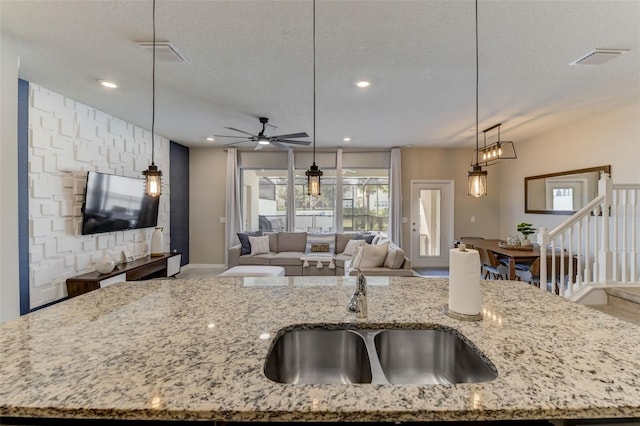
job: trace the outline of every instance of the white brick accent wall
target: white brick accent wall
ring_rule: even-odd
[[[30,307],[34,308],[66,296],[66,278],[95,270],[94,263],[106,248],[117,262],[121,260],[124,247],[130,249],[136,258],[146,256],[150,247],[151,228],[82,236],[81,231],[81,210],[88,171],[93,171],[143,179],[142,172],[151,163],[151,133],[147,130],[34,84],[30,84],[29,111],[29,186],[30,254]],[[169,252],[169,141],[155,134],[155,163],[163,173],[163,183],[159,209],[158,225],[163,227],[165,250]]]

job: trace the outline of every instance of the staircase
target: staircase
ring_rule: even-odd
[[[598,184],[598,195],[584,207],[551,231],[541,228],[538,234],[541,254],[540,263],[540,282],[548,282],[548,290],[578,302],[591,305],[604,305],[612,298],[618,298],[615,288],[624,287],[638,294],[636,301],[640,304],[640,253],[638,249],[640,238],[640,184],[612,184],[609,174],[603,173]],[[640,312],[640,305],[636,305],[635,310]]]
[[[591,305],[592,308],[619,318],[637,325],[640,325],[640,288],[621,287],[604,290],[607,295],[607,304],[601,305]]]

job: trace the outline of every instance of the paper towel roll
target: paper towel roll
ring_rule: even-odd
[[[468,249],[464,252],[457,248],[450,250],[449,259],[449,299],[448,306],[449,310],[459,314],[470,315],[480,315],[482,302],[480,288],[480,258],[477,250]]]

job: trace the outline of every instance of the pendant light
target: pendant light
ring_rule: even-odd
[[[316,36],[315,21],[315,0],[313,0],[313,163],[305,173],[308,179],[308,195],[313,196],[320,196],[320,179],[323,173],[315,163],[316,132],[316,49],[315,40]]]
[[[478,0],[475,0],[475,44],[476,66],[476,81],[475,79],[476,89],[475,97],[476,99],[476,125],[475,130],[476,138],[475,161],[472,170],[468,172],[468,195],[475,197],[487,196],[487,172],[482,170],[478,160],[479,136],[478,112],[479,106],[478,97],[479,74],[478,45]]]
[[[152,54],[153,58],[152,73],[152,124],[151,128],[152,150],[152,160],[151,164],[147,170],[143,171],[143,175],[145,176],[145,194],[152,197],[159,197],[161,194],[161,179],[162,173],[154,163],[155,141],[155,74],[156,52],[155,9],[156,0],[153,0],[152,14],[153,30],[153,41]]]

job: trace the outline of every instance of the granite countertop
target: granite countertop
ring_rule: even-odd
[[[357,323],[355,317],[344,309],[354,289],[354,281],[336,277],[281,277],[273,278],[225,278],[201,280],[163,280],[117,284],[66,301],[0,325],[0,417],[106,418],[110,419],[255,420],[352,420],[367,421],[544,419],[640,417],[640,328],[519,282],[482,281],[484,321],[463,323],[442,314],[448,295],[447,279],[369,277],[369,316],[359,326],[440,325],[456,329],[489,358],[498,371],[498,378],[486,383],[449,385],[289,385],[272,382],[262,372],[270,345],[280,329],[298,324],[332,324]]]

